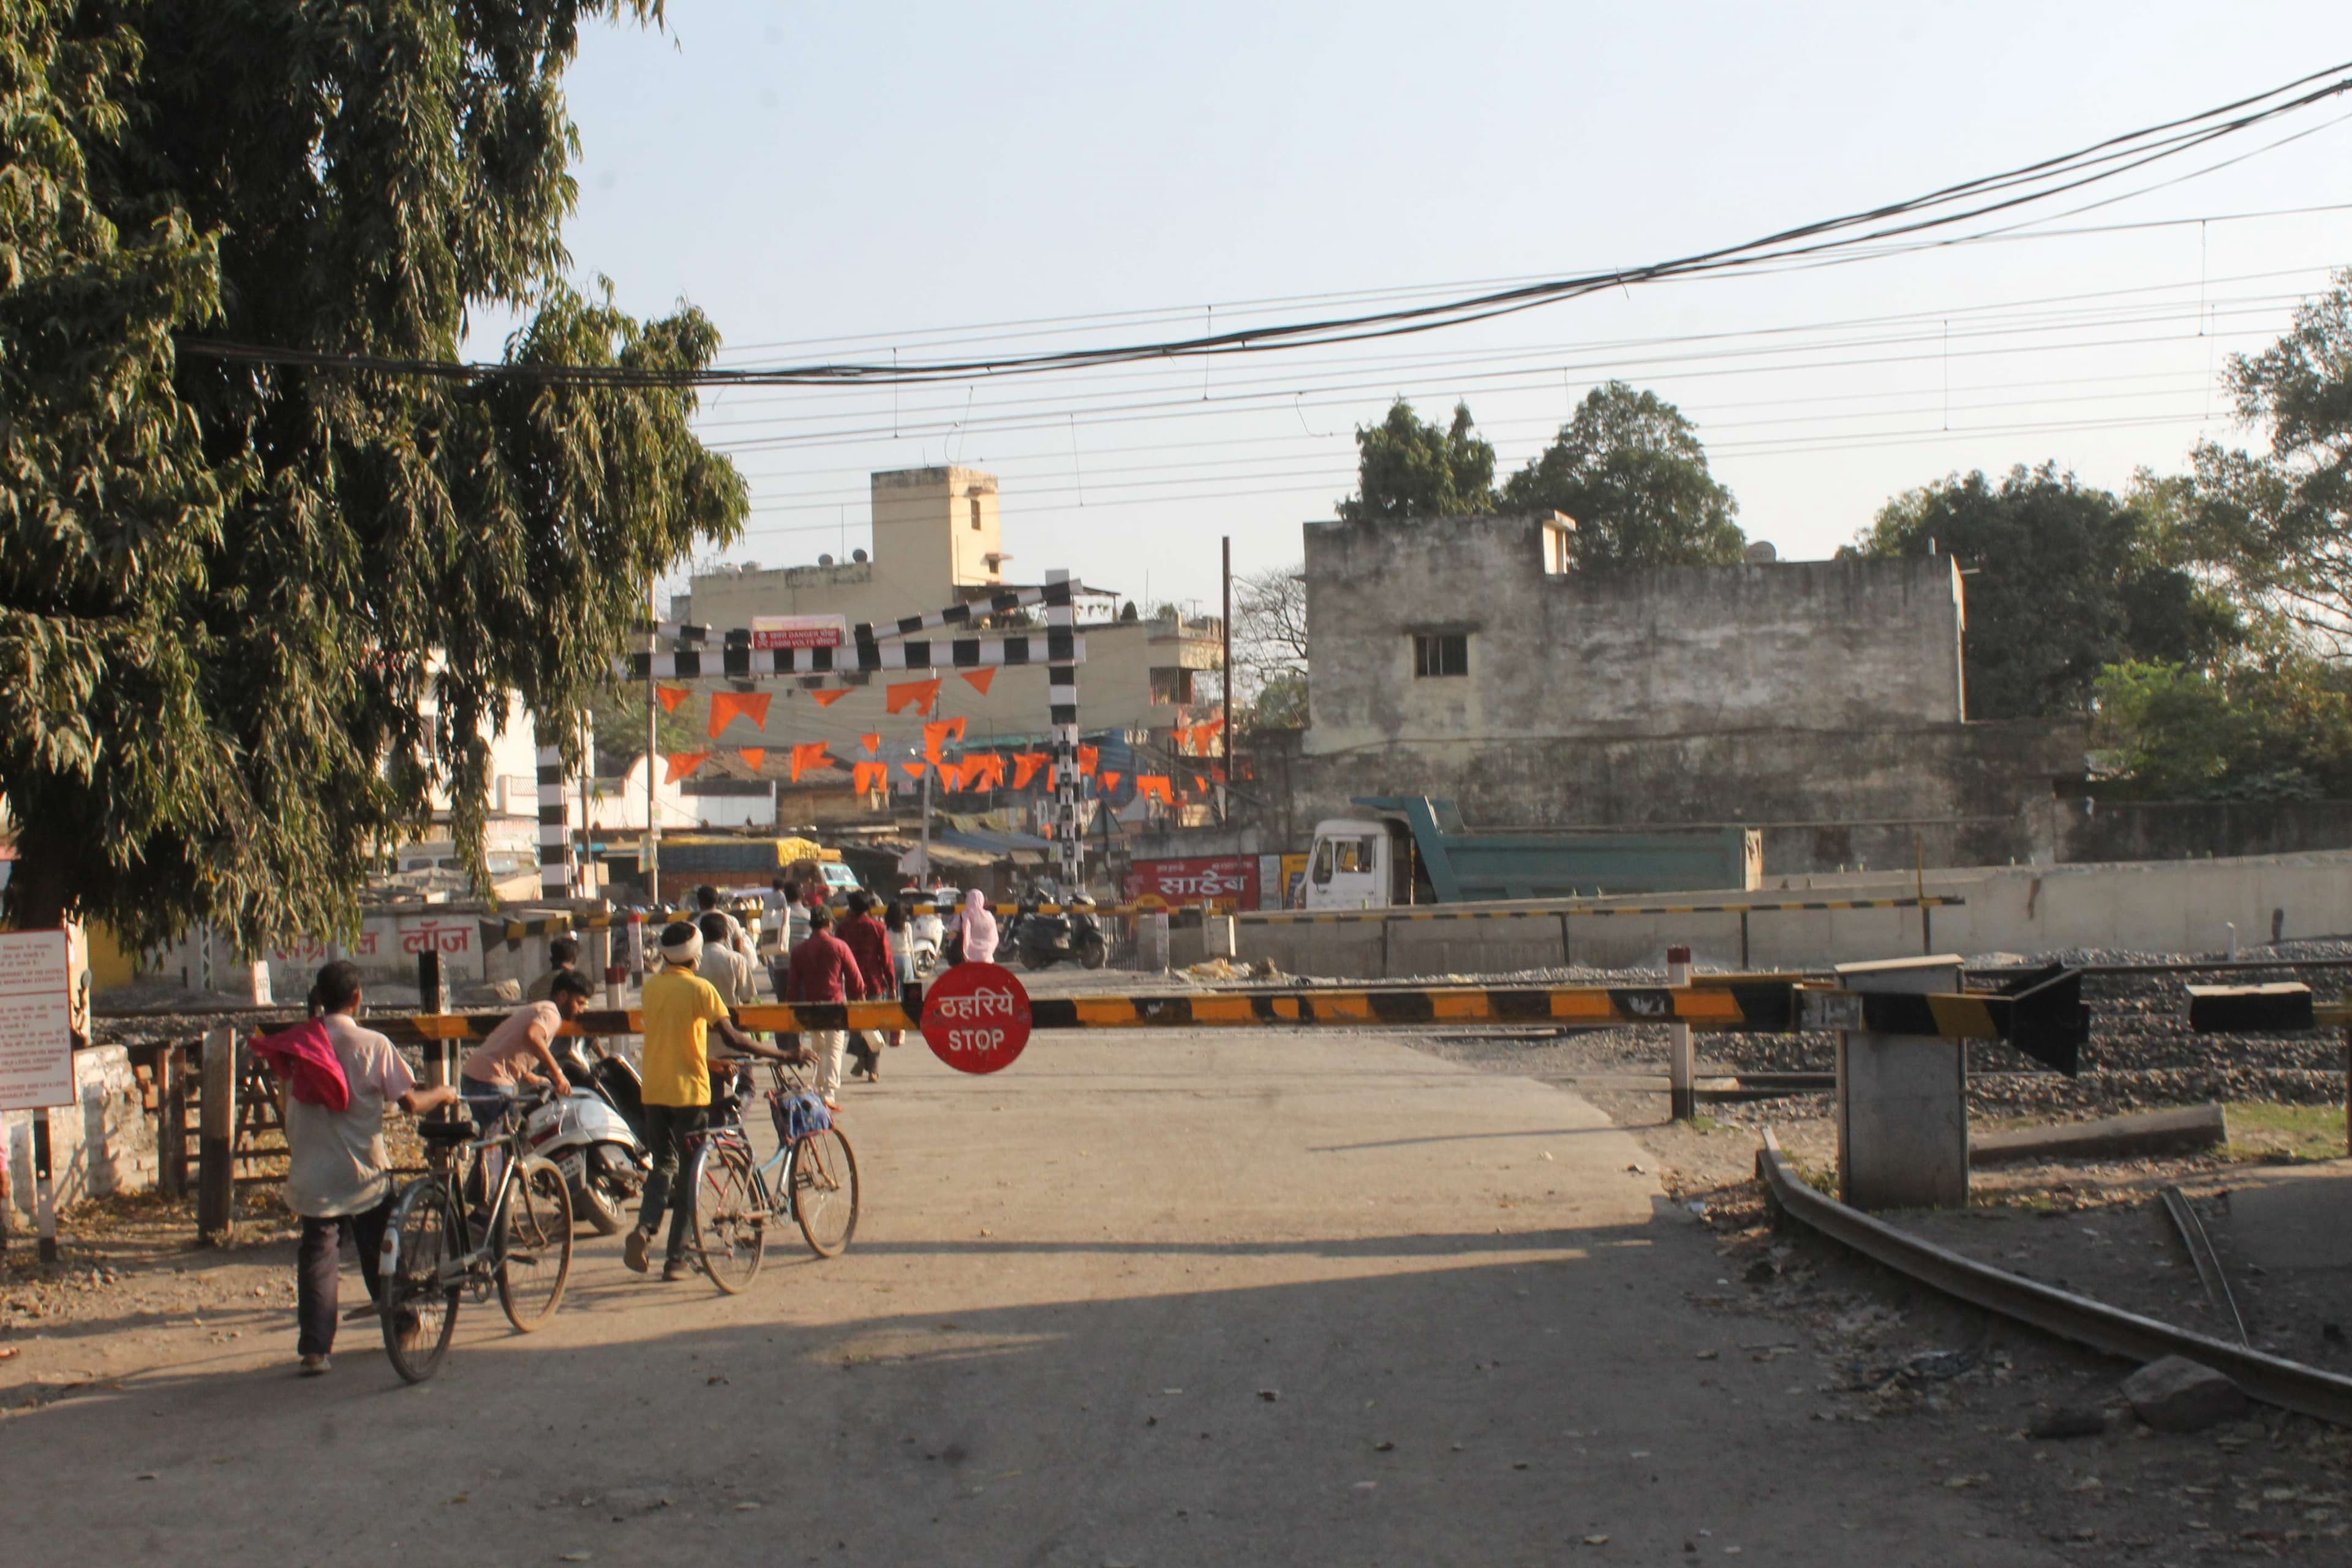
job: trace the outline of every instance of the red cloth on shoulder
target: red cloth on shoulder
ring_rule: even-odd
[[[351,1099],[349,1083],[322,1019],[313,1018],[278,1034],[254,1037],[250,1048],[268,1065],[295,1100],[339,1113],[348,1110]]]

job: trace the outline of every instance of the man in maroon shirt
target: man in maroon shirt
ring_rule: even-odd
[[[886,1000],[896,994],[897,978],[884,926],[873,916],[874,898],[861,889],[848,895],[849,918],[839,928],[840,938],[850,950],[866,982],[866,1000]],[[872,1037],[863,1030],[847,1032],[847,1049],[856,1059],[851,1077],[864,1076],[869,1082],[878,1082],[878,1051]]]
[[[793,948],[786,973],[786,1002],[842,1004],[865,998],[867,985],[852,950],[833,933],[831,911],[820,904],[809,909],[809,935]],[[814,1053],[816,1071],[815,1089],[829,1108],[836,1110],[845,1044],[845,1030],[805,1031],[803,1040]]]

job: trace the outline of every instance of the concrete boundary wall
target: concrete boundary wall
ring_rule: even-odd
[[[152,1187],[157,1177],[156,1120],[144,1107],[142,1089],[122,1046],[102,1046],[75,1052],[77,1102],[48,1110],[54,1198],[59,1211],[87,1198]],[[36,1199],[32,1165],[33,1118],[45,1113],[34,1110],[0,1111],[0,1145],[9,1167],[12,1203],[18,1212],[12,1221],[12,1245],[25,1244],[22,1228],[33,1216]]]
[[[2232,921],[2242,948],[2270,942],[2275,913],[2284,938],[2352,933],[2352,850],[2299,855],[2200,860],[1930,870],[1924,877],[1925,893],[1961,898],[1965,905],[1925,910],[1904,909],[1757,912],[1748,916],[1748,964],[1754,969],[1802,969],[1937,951],[2032,953],[2084,948],[2215,953],[2226,949]],[[1347,978],[1499,973],[1548,966],[1658,967],[1667,945],[1688,943],[1700,965],[1725,970],[1741,963],[1740,917],[1734,913],[1570,915],[1566,944],[1556,912],[1475,921],[1368,920],[1345,922],[1239,922],[1243,958],[1272,958],[1286,973]],[[1760,891],[1678,894],[1696,903],[1777,899],[1910,897],[1923,889],[1916,876],[1876,873],[1782,878]]]

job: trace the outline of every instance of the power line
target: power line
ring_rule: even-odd
[[[1888,331],[1776,345],[1772,341],[1832,331],[1847,323],[1656,336],[1589,345],[1553,345],[1370,361],[1345,360],[1301,374],[1241,379],[1202,410],[1197,395],[1167,393],[1154,402],[1137,402],[1141,391],[1119,386],[1071,389],[999,402],[991,415],[957,419],[953,427],[965,431],[1029,428],[1041,419],[1062,425],[1073,405],[1124,414],[1147,410],[1231,412],[1248,403],[1290,402],[1306,393],[1378,390],[1391,384],[1388,377],[1333,384],[1329,378],[1400,370],[1423,373],[1526,362],[1530,369],[1490,370],[1449,377],[1449,384],[1586,370],[1621,377],[1640,369],[1944,340],[1941,320],[1927,312],[1861,320],[1855,326],[1916,324],[1919,330],[1904,335]],[[834,445],[845,438],[881,434],[880,426],[844,426],[839,422],[865,417],[856,411],[829,410],[818,413],[765,415],[752,420],[699,421],[698,428],[713,449],[737,453],[807,445]],[[1981,315],[1959,335],[1978,339],[2149,324],[2174,319],[2189,307],[2150,302],[2017,316],[2010,321]],[[2298,302],[2306,296],[2299,292],[2233,296],[2222,300],[2242,316],[2261,308]],[[1625,348],[1685,345],[1708,345],[1693,353],[1626,358]],[[892,438],[942,430],[935,421],[908,426],[900,421],[888,431]],[[712,434],[777,426],[821,426],[804,432],[763,436]],[[1165,370],[1117,378],[1167,384]],[[1946,311],[1947,318],[1964,318],[1970,310]],[[1743,340],[1759,342],[1756,347],[1734,347]],[[2307,267],[2289,273],[2322,271]]]
[[[1288,405],[1287,395],[1270,392],[1220,398],[1204,409],[1196,398],[1172,397],[1116,405],[1093,416],[1088,423],[1099,425],[1192,418],[1255,411]],[[1931,362],[1940,357],[1939,352],[1815,359],[1679,370],[1673,373],[1686,381],[1827,369],[1847,369]],[[1953,357],[1962,359],[2070,352],[2174,342],[2168,334],[1974,348],[1957,352]],[[706,443],[716,451],[734,453],[833,445],[882,434],[878,430],[852,428],[814,432],[806,435]],[[1068,416],[1058,410],[990,423],[987,427],[1001,432],[1064,426]],[[1549,378],[1559,367],[1548,367],[1450,378],[1442,384],[1448,388],[1468,382],[1490,383],[1508,379]],[[1710,363],[1709,356],[1690,356],[1630,363],[1621,361],[1586,367],[1624,374],[1642,365]],[[1393,380],[1385,379],[1323,388],[1329,393],[1383,391],[1396,387]],[[1346,406],[1356,400],[1336,396],[1318,401],[1313,407]],[[1798,351],[1818,353],[1839,345],[1813,344]],[[1749,359],[1754,355],[1714,356]]]
[[[1133,326],[1189,319],[1198,306],[1186,305],[1013,319],[979,323],[726,344],[719,352],[721,359],[778,350],[859,345],[949,347],[1075,334],[1115,325]],[[2020,243],[2352,211],[2352,203],[2331,203],[2056,228],[2014,229],[1938,241],[1943,246]],[[1291,294],[1216,302],[1216,309],[1236,317],[1301,305],[1419,298],[1538,281],[1549,274],[1519,274],[1439,282]],[[1908,245],[1885,254],[1908,254],[1921,247]]]
[[[462,380],[510,379],[536,384],[639,388],[674,388],[771,384],[894,385],[1029,374],[1200,354],[1248,353],[1409,335],[1510,315],[1608,289],[1832,258],[2032,206],[2182,155],[2352,90],[2351,61],[2208,110],[2102,140],[2081,149],[1880,205],[1788,227],[1750,240],[1631,268],[1541,280],[1434,302],[1201,333],[1194,337],[983,358],[904,363],[822,363],[761,369],[678,369],[621,365],[497,364],[332,353],[182,337],[180,351],[238,364],[347,370]]]

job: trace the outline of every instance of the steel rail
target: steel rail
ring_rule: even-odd
[[[2221,1372],[2251,1396],[2278,1407],[2352,1427],[2352,1378],[2177,1327],[1982,1264],[1905,1232],[1829,1197],[1801,1179],[1768,1127],[1757,1157],[1758,1171],[1783,1212],[1853,1250],[1944,1293],[2104,1352],[2143,1363],[2178,1354]]]
[[[2252,1342],[2225,1274],[2199,1216],[2178,1184],[2169,1184],[2160,1190],[2160,1198],[2189,1255],[2209,1300],[2217,1311],[2227,1310],[2241,1343]]]

